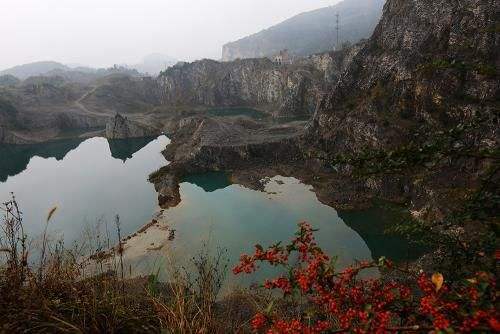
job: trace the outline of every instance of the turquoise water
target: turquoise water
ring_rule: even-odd
[[[224,173],[207,173],[186,177],[180,185],[181,203],[176,207],[165,211],[163,215],[170,228],[175,230],[175,238],[168,246],[168,256],[186,262],[208,242],[210,250],[219,246],[227,250],[231,267],[236,263],[240,254],[252,252],[254,244],[270,245],[280,241],[286,242],[293,236],[298,222],[307,221],[319,230],[316,235],[320,246],[330,254],[338,256],[338,266],[343,267],[357,260],[374,259],[384,256],[402,261],[413,255],[409,250],[407,242],[397,237],[384,235],[384,230],[393,220],[390,214],[379,208],[363,211],[339,213],[333,208],[319,202],[311,187],[303,184],[293,178],[276,177],[268,180],[264,192],[252,190],[239,185],[231,184]],[[159,210],[156,193],[153,186],[147,180],[149,174],[167,163],[161,153],[169,141],[167,137],[161,136],[156,139],[146,139],[111,141],[101,138],[94,138],[86,140],[68,140],[45,144],[25,146],[0,146],[0,201],[8,200],[10,192],[14,192],[24,213],[25,226],[30,235],[39,235],[43,230],[46,215],[53,206],[59,207],[49,227],[52,236],[70,242],[83,240],[82,233],[86,228],[99,224],[113,224],[115,215],[120,215],[123,235],[132,234],[151,219]],[[154,265],[164,263],[163,254],[153,254],[135,264],[145,273],[151,272]]]
[[[5,202],[9,197],[10,191],[14,193],[24,213],[24,223],[30,236],[42,233],[48,210],[56,205],[58,209],[48,227],[55,238],[63,238],[67,242],[79,241],[84,230],[99,223],[113,223],[116,214],[120,215],[123,233],[132,233],[145,222],[151,219],[152,214],[158,209],[156,193],[152,184],[147,181],[148,175],[167,163],[161,153],[169,141],[167,137],[162,136],[157,139],[144,139],[116,141],[109,142],[103,138],[94,138],[83,141],[79,140],[65,140],[51,143],[21,146],[0,146],[0,201]]]
[[[270,179],[265,188],[265,192],[251,190],[239,185],[230,185],[221,172],[219,175],[199,175],[191,177],[181,184],[181,205],[166,211],[165,216],[171,228],[176,229],[176,238],[173,243],[173,249],[168,249],[175,259],[193,253],[193,245],[209,244],[212,249],[219,246],[228,250],[229,263],[237,263],[240,253],[252,253],[254,244],[271,245],[279,241],[287,242],[292,238],[298,222],[307,221],[319,230],[316,234],[319,245],[329,254],[338,256],[337,263],[339,267],[344,267],[358,260],[377,259],[382,255],[402,262],[415,255],[407,242],[401,238],[384,234],[384,229],[389,226],[393,218],[391,214],[380,208],[340,214],[333,208],[319,202],[311,187],[305,185],[293,178],[277,177]],[[265,270],[263,275],[252,276],[251,279],[261,278],[269,274],[269,270]]]

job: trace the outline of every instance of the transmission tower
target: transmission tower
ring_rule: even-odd
[[[335,48],[336,50],[340,50],[340,30],[339,19],[339,15],[337,12],[336,17],[336,44]]]

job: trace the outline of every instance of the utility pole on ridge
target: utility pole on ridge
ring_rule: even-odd
[[[340,34],[339,17],[339,13],[337,13],[336,16],[336,41],[335,50],[340,50]]]

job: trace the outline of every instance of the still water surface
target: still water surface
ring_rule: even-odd
[[[149,139],[118,140],[109,142],[103,138],[94,138],[83,141],[77,140],[67,140],[50,143],[24,146],[0,146],[0,200],[3,202],[9,198],[9,193],[13,191],[24,213],[25,224],[30,235],[40,234],[43,229],[47,212],[54,206],[59,207],[50,225],[51,232],[63,235],[66,242],[71,242],[79,239],[85,227],[94,225],[99,221],[113,222],[116,214],[120,215],[124,233],[132,233],[139,226],[150,219],[157,206],[157,198],[153,186],[147,181],[148,175],[167,163],[160,152],[169,142],[168,137],[162,136],[155,140]]]
[[[100,222],[113,223],[116,214],[120,215],[124,234],[131,234],[151,219],[158,210],[156,193],[152,185],[146,180],[149,174],[167,163],[161,153],[169,141],[167,137],[161,136],[155,139],[140,139],[109,141],[103,138],[95,138],[84,140],[67,140],[37,145],[21,146],[0,146],[0,201],[8,200],[10,192],[14,192],[24,212],[25,222],[28,232],[32,235],[40,234],[43,230],[45,218],[51,207],[57,206],[58,210],[50,224],[50,232],[64,238],[66,242],[78,241],[84,228]],[[328,253],[339,255],[339,265],[346,265],[356,260],[376,258],[384,255],[397,260],[407,259],[408,243],[397,237],[385,235],[383,231],[392,218],[389,213],[379,208],[357,212],[341,213],[319,202],[311,188],[292,178],[277,177],[270,179],[264,192],[247,189],[239,185],[231,185],[223,173],[207,173],[186,178],[180,188],[182,201],[178,206],[165,211],[164,215],[172,229],[176,229],[176,237],[171,250],[174,256],[188,258],[195,254],[206,242],[226,248],[232,265],[242,252],[250,252],[254,244],[270,245],[280,240],[287,241],[294,233],[297,222],[308,221],[319,230],[317,236],[319,243]]]

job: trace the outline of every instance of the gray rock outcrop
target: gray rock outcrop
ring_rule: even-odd
[[[238,60],[231,62],[219,62],[211,60],[204,60],[175,66],[162,73],[158,80],[162,92],[161,103],[165,105],[184,105],[214,107],[251,107],[268,111],[276,117],[284,117],[310,115],[314,112],[317,102],[323,91],[325,74],[320,67],[314,67],[312,61],[304,60],[296,65],[281,66],[273,63],[270,59],[254,59]]]
[[[342,73],[341,77],[321,102],[310,131],[310,143],[329,152],[359,152],[365,149],[378,149],[399,146],[414,139],[409,135],[421,127],[427,127],[426,133],[446,129],[470,121],[479,115],[484,120],[475,140],[479,143],[484,139],[498,141],[498,100],[500,84],[498,78],[499,54],[498,16],[500,12],[500,2],[487,0],[445,1],[417,0],[388,0],[384,8],[384,14],[373,35],[354,55]]]
[[[160,130],[151,126],[148,126],[138,122],[130,120],[126,117],[116,114],[116,116],[108,121],[106,125],[106,138],[111,139],[120,139],[133,138],[150,137],[155,136],[160,134],[162,132]]]

